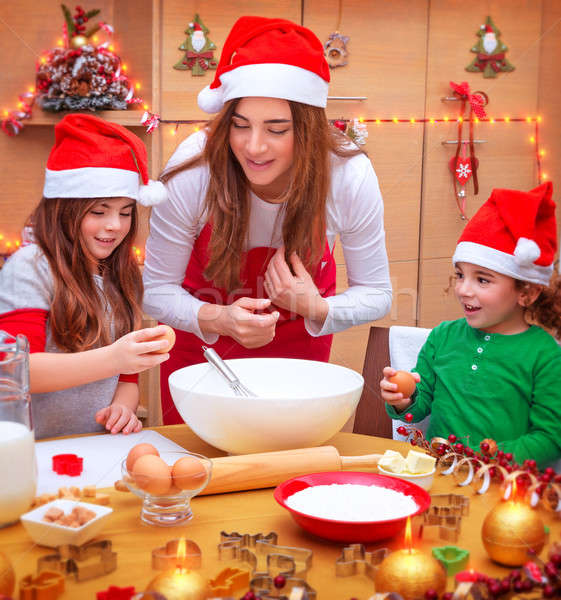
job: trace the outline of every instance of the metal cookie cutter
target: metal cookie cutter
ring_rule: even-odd
[[[438,538],[453,543],[458,541],[461,529],[461,523],[462,517],[469,514],[469,500],[466,496],[453,494],[432,495],[431,507],[422,516],[422,522],[420,528],[420,536],[426,538],[428,534],[435,533]]]
[[[388,548],[382,548],[372,552],[367,552],[362,544],[352,544],[343,548],[341,556],[336,559],[335,566],[336,576],[341,577],[353,576],[358,574],[362,574],[374,580],[377,567],[389,553]]]
[[[431,496],[431,505],[429,511],[440,515],[447,515],[468,516],[469,514],[470,499],[466,496],[455,494],[438,494]]]
[[[110,573],[117,568],[117,554],[112,551],[112,544],[110,540],[102,540],[88,543],[82,546],[64,545],[59,546],[56,553],[44,556],[38,559],[37,571],[48,570],[55,571],[66,576],[75,575],[76,581],[84,581]]]
[[[209,581],[209,588],[211,597],[218,597],[233,596],[234,593],[249,586],[250,577],[249,574],[249,570],[245,569],[227,567],[220,572],[217,576]]]
[[[317,596],[316,591],[305,581],[299,578],[287,577],[285,583],[281,591],[277,589],[274,584],[274,579],[269,575],[260,575],[250,580],[250,588],[257,596],[263,600],[290,600],[285,594],[290,594],[291,599],[293,590],[303,590],[303,592],[299,592],[300,596],[295,594],[296,598],[304,598],[310,600],[316,600]]]
[[[185,540],[185,558],[178,558],[178,553],[179,539],[174,539],[167,542],[165,546],[157,548],[152,551],[152,568],[156,570],[166,570],[174,568],[178,566],[189,569],[200,569],[202,562],[202,553],[200,548],[193,540]]]
[[[65,586],[65,582],[63,574],[52,571],[42,571],[38,576],[29,575],[23,578],[20,582],[20,600],[55,600],[58,596],[64,592]]]
[[[255,550],[256,545],[258,541],[266,541],[272,545],[276,544],[278,537],[274,531],[266,535],[262,533],[254,534],[242,534],[235,532],[229,533],[221,532],[220,537],[220,542],[218,546],[219,560],[235,560],[249,564],[253,573],[258,567],[258,559]]]
[[[308,571],[312,565],[313,554],[311,550],[304,548],[282,546],[271,543],[263,539],[256,542],[256,553],[259,561],[259,557],[266,556],[267,575],[276,570],[278,574],[295,578],[305,579]]]

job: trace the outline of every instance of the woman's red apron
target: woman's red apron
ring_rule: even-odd
[[[195,242],[182,286],[191,294],[204,302],[216,304],[230,304],[242,297],[263,298],[267,297],[263,290],[264,277],[269,260],[275,252],[274,248],[260,247],[249,250],[245,255],[245,261],[241,276],[242,286],[237,293],[228,294],[205,279],[203,273],[209,260],[208,247],[211,231],[208,222]],[[288,311],[275,307],[280,313],[274,339],[267,345],[254,349],[247,349],[228,336],[220,336],[217,342],[211,345],[223,359],[258,357],[278,357],[307,359],[328,362],[332,341],[332,335],[313,337],[306,331],[303,318]],[[197,335],[176,329],[177,340],[168,360],[160,365],[160,380],[163,420],[164,424],[183,423],[169,392],[168,377],[174,371],[183,367],[204,362],[201,346],[205,344]],[[336,276],[336,265],[327,241],[324,254],[316,270],[314,282],[323,297],[327,297],[335,294]]]

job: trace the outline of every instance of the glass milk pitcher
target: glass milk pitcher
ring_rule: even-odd
[[[0,329],[0,527],[16,522],[22,514],[28,510],[36,491],[37,471],[31,412],[31,402],[29,390],[29,356],[28,343],[25,336],[19,335],[15,338]]]

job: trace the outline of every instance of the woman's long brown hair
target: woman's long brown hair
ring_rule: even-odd
[[[88,251],[81,236],[80,229],[83,218],[94,205],[104,199],[43,198],[30,218],[36,242],[48,260],[54,280],[54,292],[49,315],[53,339],[58,347],[69,352],[76,352],[106,345],[125,334],[140,326],[142,316],[141,305],[143,289],[140,271],[132,250],[132,245],[136,234],[138,218],[136,204],[132,207],[131,226],[127,236],[108,258],[100,262],[99,271],[103,279],[103,295],[92,275],[93,258]]]
[[[296,251],[310,273],[317,264],[325,250],[326,206],[330,185],[330,154],[347,157],[362,153],[357,147],[350,146],[349,141],[340,131],[329,125],[324,109],[290,101],[294,134],[294,156],[289,187],[278,201],[283,203],[283,227],[282,236],[287,256]],[[205,271],[205,277],[219,287],[232,291],[240,286],[241,258],[248,233],[250,210],[249,184],[242,169],[230,148],[229,139],[232,116],[240,99],[235,99],[226,103],[222,111],[209,125],[206,144],[202,153],[162,173],[160,178],[164,183],[178,173],[201,164],[208,165],[210,176],[205,205],[209,221],[212,225],[209,262]]]

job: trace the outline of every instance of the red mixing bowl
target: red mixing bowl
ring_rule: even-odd
[[[338,484],[373,485],[401,492],[412,497],[419,508],[409,516],[420,514],[429,508],[431,501],[429,493],[417,485],[394,477],[368,472],[334,471],[308,474],[290,479],[280,484],[274,491],[274,498],[282,506],[291,513],[293,518],[303,529],[316,536],[334,541],[355,543],[362,542],[371,542],[392,537],[401,532],[405,527],[407,516],[387,520],[371,521],[343,521],[327,519],[313,516],[294,510],[286,504],[287,498],[297,492],[312,486]]]

